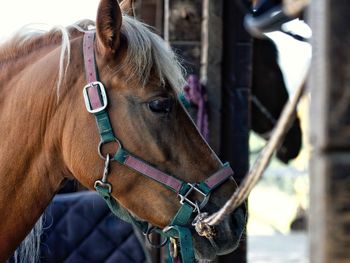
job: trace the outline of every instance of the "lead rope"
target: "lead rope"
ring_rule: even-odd
[[[218,224],[224,220],[226,216],[230,214],[245,201],[254,187],[262,176],[271,159],[274,152],[280,145],[284,138],[295,117],[297,106],[304,92],[305,88],[304,81],[303,84],[298,87],[293,97],[285,106],[282,112],[281,116],[276,125],[275,130],[267,144],[259,155],[249,172],[244,179],[241,184],[222,208],[218,211],[210,216],[206,215],[201,215],[195,224],[195,229],[199,235],[209,238],[212,234],[213,226]]]

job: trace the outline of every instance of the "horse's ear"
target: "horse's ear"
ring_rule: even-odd
[[[132,0],[123,0],[120,4],[120,5],[122,12],[132,17],[134,17],[134,2],[136,1]]]
[[[120,8],[117,0],[101,0],[98,9],[96,22],[97,38],[99,48],[102,48],[105,52],[109,53],[110,52],[114,53],[118,48],[120,44],[120,31],[122,23],[122,16]]]

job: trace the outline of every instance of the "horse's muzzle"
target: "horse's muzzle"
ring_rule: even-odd
[[[246,208],[244,204],[238,208],[221,223],[215,227],[215,236],[209,239],[195,234],[194,237],[194,243],[195,257],[198,259],[204,259],[213,260],[216,256],[220,255],[224,255],[229,253],[235,250],[238,246],[244,230],[246,223]]]

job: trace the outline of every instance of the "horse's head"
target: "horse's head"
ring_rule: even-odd
[[[139,160],[150,165],[143,170],[155,168],[151,173],[158,175],[160,171],[173,176],[174,180],[171,184],[177,181],[195,183],[204,181],[221,169],[223,165],[201,136],[177,98],[180,90],[184,83],[181,70],[173,53],[166,43],[143,24],[128,16],[123,15],[116,0],[101,0],[97,15],[95,42],[91,46],[83,46],[87,49],[94,48],[99,80],[104,84],[108,98],[107,110],[113,132],[125,149]],[[92,190],[96,181],[101,180],[104,166],[104,162],[97,153],[99,142],[99,136],[94,117],[86,111],[81,90],[86,83],[82,57],[82,42],[80,37],[72,40],[70,69],[66,79],[70,79],[75,84],[71,94],[77,98],[75,102],[70,104],[70,112],[64,131],[63,152],[64,158],[71,173],[83,184]],[[160,228],[168,226],[181,206],[178,194],[167,186],[119,162],[110,162],[109,169],[108,182],[112,187],[111,196],[135,217]],[[241,207],[216,228],[216,236],[210,240],[196,235],[191,223],[196,214],[192,214],[186,225],[192,231],[196,257],[212,259],[216,255],[225,254],[236,248],[245,226],[245,210]],[[208,194],[207,203],[201,206],[201,212],[214,213],[223,205],[236,188],[234,180],[217,181],[220,185]],[[115,153],[120,145],[108,139],[100,148],[103,156]],[[199,192],[193,190],[188,199],[195,200],[203,198]],[[82,76],[77,78],[72,75],[73,69]],[[180,190],[183,195],[190,192],[188,188]],[[129,5],[124,2],[122,9]],[[165,176],[160,179],[167,181]]]
[[[253,131],[257,133],[266,140],[270,138],[272,130],[274,129],[277,121],[285,105],[289,101],[289,96],[285,81],[282,72],[278,63],[278,51],[276,46],[272,40],[268,39],[254,39],[253,73],[252,92],[251,122]],[[300,120],[297,115],[277,152],[277,158],[286,164],[291,160],[297,157],[301,149],[302,143],[302,133],[300,125]],[[274,93],[274,96],[269,95]]]

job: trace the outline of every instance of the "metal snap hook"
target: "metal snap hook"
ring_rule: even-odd
[[[107,154],[105,159],[105,163],[104,168],[102,179],[100,180],[95,181],[94,186],[95,190],[98,187],[103,187],[101,188],[107,189],[109,194],[112,192],[112,187],[110,183],[108,183],[107,179],[109,172],[110,156],[111,155]]]

